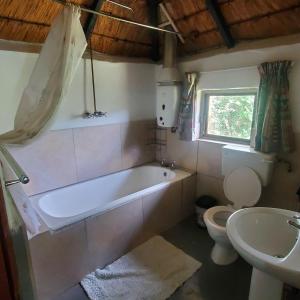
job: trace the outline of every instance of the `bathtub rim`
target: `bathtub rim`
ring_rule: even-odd
[[[150,194],[162,189],[166,188],[171,185],[175,183],[191,176],[195,174],[195,173],[182,169],[170,170],[175,173],[175,177],[167,181],[163,182],[117,199],[113,201],[114,205],[110,201],[109,205],[97,207],[84,212],[78,215],[71,217],[60,218],[51,216],[44,212],[40,207],[38,203],[41,198],[46,195],[54,191],[62,189],[64,187],[50,191],[31,196],[29,199],[32,205],[38,216],[42,221],[45,226],[43,232],[48,231],[53,232],[64,229],[64,228],[83,221],[86,219],[96,217],[103,214],[127,204],[132,201],[140,199]],[[165,170],[165,168],[156,163],[155,164],[147,164],[128,169],[127,170],[139,168],[139,167],[152,166],[159,167]],[[100,176],[95,178],[74,184],[74,185],[98,179],[105,176]],[[115,174],[120,172],[104,175],[107,176]],[[126,170],[123,170],[119,172],[126,171]]]

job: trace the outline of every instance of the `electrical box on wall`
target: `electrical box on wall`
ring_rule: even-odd
[[[180,85],[172,84],[174,85],[159,84],[157,88],[156,114],[157,118],[157,122],[158,126],[165,127],[172,127],[176,126],[176,122],[178,113],[180,96],[181,89]]]

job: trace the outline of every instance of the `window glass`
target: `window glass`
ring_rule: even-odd
[[[226,92],[222,93],[219,92],[215,94],[211,93],[206,93],[205,98],[205,102],[202,121],[202,135],[209,138],[224,140],[250,141],[251,133],[251,129],[253,118],[254,107],[256,98],[256,94],[254,92],[248,93],[230,93]]]

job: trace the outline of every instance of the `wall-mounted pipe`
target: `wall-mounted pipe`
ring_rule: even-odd
[[[92,82],[93,94],[93,98],[94,112],[92,113],[87,112],[83,114],[83,118],[87,119],[96,118],[107,116],[107,112],[98,111],[97,109],[97,105],[95,87],[94,68],[93,60],[93,56],[92,43],[90,38],[90,48],[89,46],[90,52],[91,69],[92,77]]]
[[[177,51],[177,40],[175,36],[167,33],[165,33],[164,42],[164,54],[163,67],[166,68],[172,68],[176,67]]]

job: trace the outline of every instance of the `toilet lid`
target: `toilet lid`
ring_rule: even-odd
[[[225,177],[224,182],[224,192],[228,200],[232,202],[235,209],[239,209],[246,206],[247,207],[254,206],[258,201],[261,195],[261,189],[262,189],[260,180],[256,173],[251,169],[247,167],[242,167],[232,171],[232,172]]]

